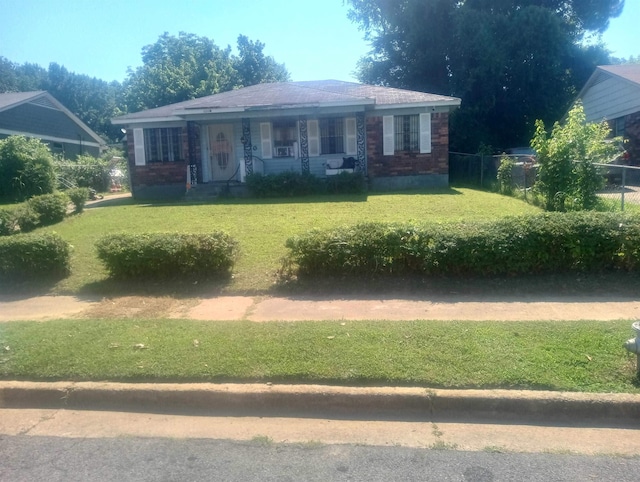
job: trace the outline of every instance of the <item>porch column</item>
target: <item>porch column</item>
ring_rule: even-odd
[[[309,146],[308,139],[307,120],[306,116],[299,116],[300,140],[300,149],[301,165],[301,169],[303,173],[307,173],[310,171],[309,160]]]
[[[253,174],[253,159],[251,135],[250,120],[249,118],[242,118],[242,141],[244,149],[245,174],[248,175]]]
[[[364,112],[360,112],[356,114],[357,143],[357,154],[356,171],[360,171],[366,174],[367,170],[366,159],[366,135],[365,116]]]
[[[194,186],[202,182],[202,178],[201,169],[198,168],[198,161],[196,152],[196,148],[198,141],[198,128],[193,121],[187,121],[187,136],[189,173],[189,183]]]

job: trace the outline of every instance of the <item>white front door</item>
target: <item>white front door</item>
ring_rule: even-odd
[[[233,140],[233,124],[221,124],[219,125],[210,125],[208,128],[208,136],[209,172],[211,181],[226,181],[232,178],[236,173],[238,165],[238,161],[234,155]]]

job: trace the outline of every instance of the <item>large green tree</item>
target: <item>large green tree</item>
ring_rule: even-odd
[[[372,53],[360,61],[358,72],[361,81],[462,97],[462,105],[452,119],[452,149],[474,151],[481,143],[500,148],[527,144],[535,128],[535,119],[551,122],[561,117],[579,89],[598,64],[607,63],[609,54],[603,46],[584,46],[583,40],[586,34],[605,31],[610,18],[619,14],[624,6],[624,0],[349,0],[351,19],[359,23],[371,43]]]
[[[143,47],[142,52],[143,65],[134,70],[130,70],[125,85],[125,100],[129,111],[137,111],[169,104],[263,82],[288,80],[289,76],[284,66],[263,55],[264,43],[250,41],[246,36],[240,35],[238,39],[239,56],[233,56],[230,47],[220,48],[209,38],[181,32],[177,37],[164,32],[156,43]]]

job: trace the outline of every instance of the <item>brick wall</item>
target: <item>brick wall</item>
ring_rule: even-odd
[[[127,142],[128,158],[131,181],[134,192],[137,186],[156,186],[176,184],[182,184],[186,186],[187,175],[188,139],[186,128],[183,128],[181,138],[183,146],[183,154],[184,160],[173,162],[154,162],[141,166],[135,166],[135,156],[133,136],[133,132],[131,129],[127,130]]]
[[[394,156],[383,156],[383,138],[382,117],[367,117],[366,124],[368,175],[374,177],[410,176],[419,175],[448,175],[449,121],[449,113],[435,113],[431,115],[432,139],[432,152],[428,154],[401,152],[396,152]]]

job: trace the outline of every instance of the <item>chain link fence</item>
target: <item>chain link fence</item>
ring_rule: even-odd
[[[512,174],[513,187],[522,192],[526,200],[535,182],[538,169],[534,157],[527,155],[484,155],[449,152],[449,174],[451,184],[478,187],[482,189],[497,190],[498,186],[497,175],[500,164],[503,157],[509,157],[514,163]],[[614,164],[596,164],[600,170],[605,180],[605,187],[597,194],[604,202],[605,206],[612,210],[624,210],[640,208],[640,167]]]

